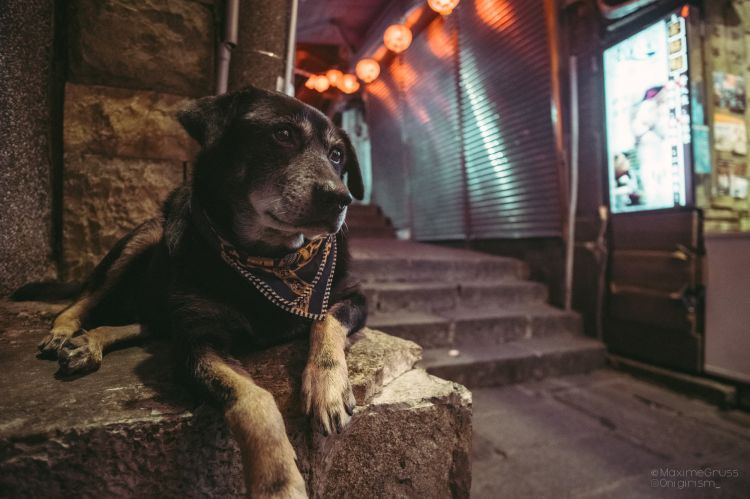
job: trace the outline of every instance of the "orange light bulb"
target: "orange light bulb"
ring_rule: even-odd
[[[314,84],[315,90],[321,93],[327,91],[330,87],[330,83],[328,79],[325,75],[318,75],[315,80]]]
[[[375,80],[380,74],[380,67],[377,61],[370,58],[366,58],[359,61],[356,65],[355,70],[357,77],[366,83],[369,83]]]
[[[345,74],[342,78],[339,85],[339,89],[343,92],[347,94],[351,94],[355,92],[360,89],[360,84],[357,79],[355,75],[351,74]]]
[[[330,85],[334,87],[337,87],[343,75],[342,71],[335,69],[331,69],[327,71],[325,75],[329,81]]]
[[[458,4],[460,0],[428,0],[428,4],[431,9],[441,15],[446,16],[450,14],[455,8]]]
[[[384,33],[384,45],[390,50],[396,53],[401,53],[409,47],[412,41],[412,33],[410,29],[404,25],[400,24],[394,24],[389,26]]]

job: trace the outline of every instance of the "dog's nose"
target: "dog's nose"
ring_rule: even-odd
[[[353,202],[353,197],[345,187],[335,188],[324,184],[320,184],[316,186],[314,193],[314,199],[316,203],[328,207],[332,207],[334,206],[341,210]]]

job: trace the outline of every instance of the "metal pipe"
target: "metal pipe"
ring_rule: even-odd
[[[218,45],[217,54],[216,83],[216,94],[220,95],[227,92],[228,84],[229,69],[231,58],[231,51],[237,44],[238,29],[239,9],[239,0],[227,0],[225,5],[224,28],[224,34],[222,42]]]
[[[571,117],[570,174],[568,224],[565,260],[565,309],[569,311],[572,307],[573,274],[574,266],[575,236],[576,215],[578,193],[579,129],[578,89],[577,74],[577,56],[571,56],[569,65],[570,71],[570,109]]]
[[[287,45],[286,62],[284,80],[284,87],[282,91],[287,94],[293,96],[294,92],[294,83],[293,79],[294,69],[296,42],[296,37],[298,14],[298,0],[292,0],[289,31]]]

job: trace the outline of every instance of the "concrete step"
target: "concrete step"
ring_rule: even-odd
[[[361,204],[353,204],[348,207],[348,215],[382,215],[382,210],[378,205],[368,204],[369,205]]]
[[[437,313],[430,313],[415,311],[402,311],[391,313],[372,313],[368,319],[368,325],[393,335],[416,342],[425,348],[460,348],[475,344],[498,345],[525,338],[542,338],[562,333],[571,334],[581,334],[581,321],[578,314],[564,311],[542,303],[528,305],[504,308],[463,308]]]
[[[347,213],[346,220],[346,224],[351,227],[358,227],[362,226],[371,227],[392,227],[390,220],[381,214],[370,214],[372,213],[357,214]]]
[[[0,497],[245,497],[239,451],[227,431],[223,418],[213,407],[197,404],[172,374],[173,368],[169,346],[159,342],[115,351],[107,355],[99,371],[78,378],[56,378],[57,363],[36,358],[36,343],[48,332],[50,321],[63,305],[0,302],[0,446]],[[471,436],[471,394],[464,388],[413,368],[422,350],[412,343],[367,329],[351,336],[352,345],[347,354],[350,380],[358,406],[346,431],[327,437],[311,432],[309,420],[300,412],[300,382],[307,355],[307,340],[284,344],[240,359],[258,384],[273,393],[282,414],[311,498],[338,497],[468,497],[470,482],[469,455]],[[442,436],[436,447],[435,435]]]
[[[461,282],[480,281],[509,278],[527,278],[529,269],[524,263],[512,258],[499,257],[472,251],[455,249],[406,241],[399,241],[391,239],[362,239],[354,238],[349,241],[352,258],[352,271],[362,282],[415,282],[440,280]]]
[[[363,290],[368,300],[368,306],[371,313],[385,313],[405,310],[427,312],[437,312],[464,308],[497,307],[533,303],[543,303],[547,298],[547,288],[542,284],[529,281],[503,279],[460,283],[439,281],[409,282],[395,282],[367,283],[363,284]]]
[[[345,230],[349,238],[365,238],[369,239],[373,238],[380,239],[396,239],[395,231],[393,228],[385,226],[378,226],[374,227],[368,226],[347,226]]]
[[[560,375],[584,373],[605,365],[606,357],[606,349],[601,342],[581,336],[568,334],[560,334],[547,337],[523,339],[501,344],[487,344],[479,343],[461,348],[458,356],[451,356],[446,348],[428,349],[424,351],[422,364],[429,373],[464,385],[470,388],[505,385]]]

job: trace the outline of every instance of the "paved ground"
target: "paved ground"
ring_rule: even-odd
[[[750,498],[750,414],[737,411],[721,411],[710,405],[609,369],[602,369],[587,375],[575,375],[504,387],[474,390],[474,434],[472,498],[614,498],[709,497]],[[700,477],[705,471],[713,476]]]

